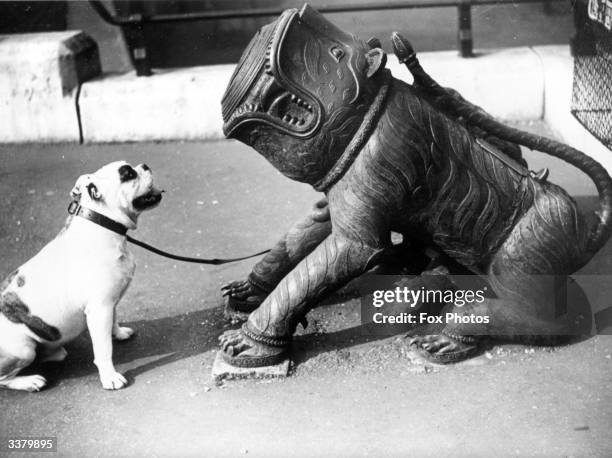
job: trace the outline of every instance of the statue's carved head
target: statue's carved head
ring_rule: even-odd
[[[313,184],[323,177],[339,157],[359,126],[364,114],[380,86],[379,70],[385,67],[386,56],[380,48],[372,48],[357,38],[342,31],[309,6],[305,5],[300,11],[293,9],[284,11],[276,21],[261,28],[250,42],[237,66],[222,100],[225,136],[236,138],[253,147],[283,173],[293,179]]]

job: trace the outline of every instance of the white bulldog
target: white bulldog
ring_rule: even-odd
[[[125,234],[128,229],[135,229],[140,212],[153,208],[160,202],[162,191],[155,189],[151,170],[144,164],[133,167],[122,160],[107,165],[96,172],[79,177],[70,195],[76,200],[71,206],[72,216],[57,237],[0,284],[0,386],[15,390],[38,391],[46,385],[46,379],[40,375],[20,376],[16,375],[34,360],[38,350],[43,361],[61,361],[68,355],[63,345],[77,337],[88,326],[93,346],[94,358],[103,388],[113,390],[123,388],[127,383],[126,378],[115,370],[112,359],[112,339],[123,340],[130,338],[135,331],[118,325],[115,309],[130,283],[136,267],[132,255],[127,251]]]

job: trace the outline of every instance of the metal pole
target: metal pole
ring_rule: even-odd
[[[285,9],[277,6],[268,8],[253,8],[230,10],[212,10],[193,13],[165,14],[143,17],[143,22],[148,23],[187,22],[191,21],[212,20],[277,16]],[[326,6],[326,5],[317,6],[317,10],[322,13],[360,12],[399,9],[411,9],[449,7],[458,6],[458,0],[410,0],[408,1],[383,2],[348,4]],[[99,0],[90,0],[91,5],[105,21],[114,25],[124,25],[131,20],[125,17],[117,17],[110,14]],[[540,3],[544,0],[471,0],[471,6],[519,4],[528,3]],[[551,2],[565,2],[568,0],[545,0]]]
[[[471,22],[471,0],[460,0],[458,7],[458,47],[460,55],[465,58],[468,57],[473,57],[473,42]]]
[[[136,14],[129,17],[134,22],[128,26],[125,26],[133,40],[132,54],[133,62],[137,76],[151,76],[152,74],[148,53],[144,28],[144,24],[141,19],[142,15],[140,14]]]
[[[90,4],[105,22],[114,25],[119,26],[134,39],[135,45],[132,51],[133,62],[138,76],[147,76],[152,75],[144,31],[145,24],[231,19],[235,18],[276,16],[284,10],[278,7],[232,10],[211,10],[197,13],[165,14],[150,16],[146,16],[142,14],[131,14],[127,17],[113,16],[99,0],[89,0]],[[397,1],[342,4],[338,5],[324,5],[318,6],[318,10],[323,13],[331,13],[421,8],[432,8],[458,6],[458,47],[461,57],[473,57],[473,43],[471,21],[471,6],[535,3],[544,1],[548,3],[557,2],[568,0],[405,0]]]

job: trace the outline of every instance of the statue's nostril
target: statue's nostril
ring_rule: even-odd
[[[150,169],[150,167],[146,164],[143,163],[142,165],[142,169],[146,171],[149,171]]]

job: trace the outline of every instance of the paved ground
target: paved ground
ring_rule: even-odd
[[[590,337],[568,346],[545,349],[500,344],[469,363],[434,369],[413,362],[404,344],[393,337],[375,341],[359,328],[359,302],[337,300],[311,313],[309,329],[296,339],[293,375],[285,380],[228,382],[218,387],[209,379],[217,338],[225,327],[219,306],[218,286],[248,273],[250,261],[219,267],[201,267],[164,260],[134,247],[139,266],[131,287],[122,304],[120,316],[139,332],[135,339],[115,347],[115,361],[132,383],[127,389],[113,393],[100,389],[87,335],[69,345],[69,358],[62,364],[40,366],[51,387],[37,394],[0,391],[0,435],[57,435],[61,456],[240,456],[400,456],[509,456],[610,456],[612,452],[612,336]],[[43,246],[62,227],[70,189],[77,176],[112,160],[146,161],[155,170],[158,182],[168,191],[160,208],[143,217],[136,237],[176,252],[222,257],[257,251],[270,245],[286,226],[306,211],[318,196],[309,187],[286,180],[255,153],[235,142],[139,144],[86,146],[64,145],[0,146],[0,277],[7,274]],[[549,165],[552,179],[566,185],[584,206],[593,206],[593,189],[586,178],[547,157],[533,157],[532,168]],[[587,292],[595,310],[607,306],[612,282],[600,279]],[[612,273],[612,247],[610,243],[582,273]]]

